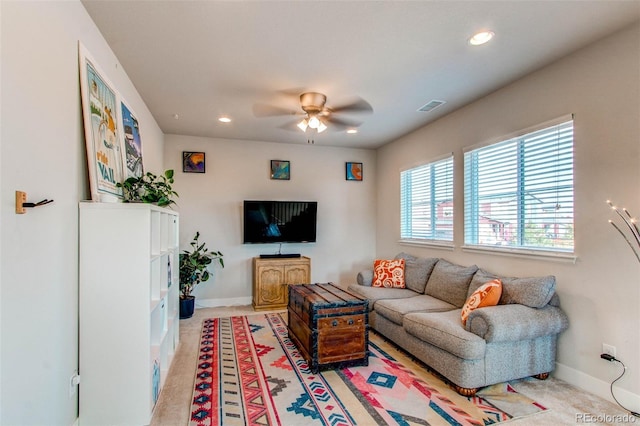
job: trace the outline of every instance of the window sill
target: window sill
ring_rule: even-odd
[[[577,260],[577,256],[572,253],[555,252],[543,250],[507,248],[501,247],[477,246],[462,246],[461,249],[466,252],[486,253],[523,258],[541,258],[547,260],[559,262],[563,262],[575,264]]]
[[[397,241],[401,245],[414,246],[423,247],[427,247],[445,250],[453,251],[455,247],[454,246],[453,242],[438,241],[432,240],[405,239],[402,239]]]

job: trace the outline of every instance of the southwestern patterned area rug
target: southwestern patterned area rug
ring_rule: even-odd
[[[286,426],[339,425],[485,425],[498,423],[544,411],[545,407],[518,393],[507,383],[482,389],[475,397],[461,397],[421,363],[415,360],[376,333],[370,332],[370,365],[312,374],[296,347],[288,338],[285,313],[264,314],[204,320],[203,324],[190,425],[281,425]]]

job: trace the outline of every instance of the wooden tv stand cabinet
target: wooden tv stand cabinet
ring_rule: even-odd
[[[280,309],[285,309],[288,304],[289,285],[296,284],[310,283],[310,275],[311,261],[309,257],[302,256],[295,258],[269,258],[253,257],[253,298],[252,305],[255,310]]]

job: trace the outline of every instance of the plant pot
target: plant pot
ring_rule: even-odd
[[[193,316],[195,305],[195,296],[189,296],[186,298],[180,298],[180,314],[179,319],[185,319],[190,318]]]

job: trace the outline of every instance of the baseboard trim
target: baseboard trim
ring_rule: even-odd
[[[236,298],[209,299],[204,299],[196,298],[196,308],[211,307],[237,306],[242,306],[251,305],[252,301],[252,297],[240,297]]]
[[[585,373],[562,364],[556,362],[556,369],[553,373],[553,376],[585,391],[612,402],[616,403],[611,394],[610,389],[610,383],[596,378]],[[614,385],[613,389],[616,397],[621,404],[628,409],[637,412],[640,408],[640,395],[638,395]],[[612,377],[612,381],[616,378],[621,371],[620,368]]]

